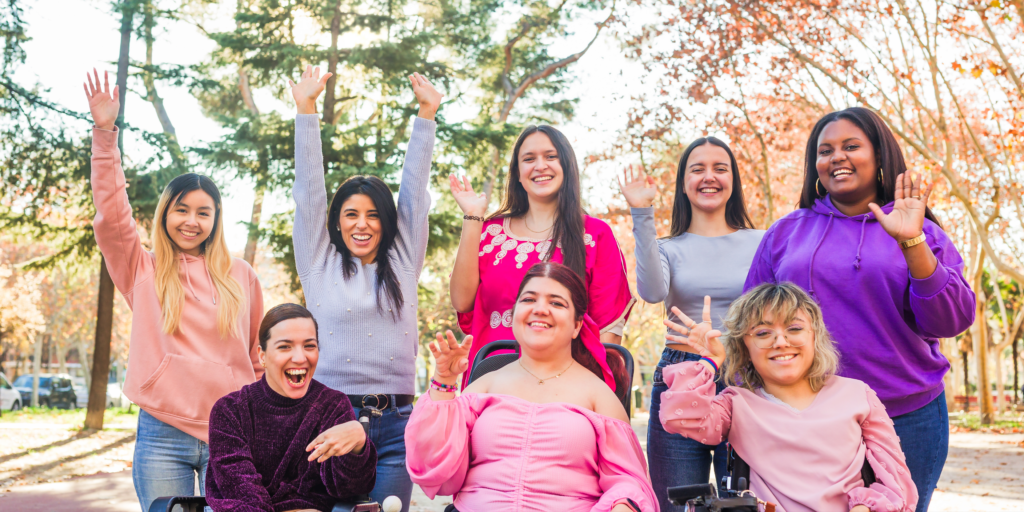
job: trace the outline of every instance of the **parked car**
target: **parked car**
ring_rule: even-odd
[[[0,409],[15,411],[19,410],[22,406],[21,396],[19,392],[12,386],[3,373],[0,373]]]
[[[40,406],[46,407],[71,409],[77,407],[77,399],[70,376],[66,374],[40,374],[38,396]],[[31,405],[33,377],[31,374],[23,374],[14,381],[14,388],[18,390],[21,396],[22,405]]]
[[[108,382],[106,392],[106,408],[120,407],[124,407],[131,402],[123,393],[120,385],[116,382]],[[88,406],[89,390],[85,385],[85,379],[80,377],[72,378],[77,399],[77,407],[84,408]]]

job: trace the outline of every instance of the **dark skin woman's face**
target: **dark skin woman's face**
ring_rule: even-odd
[[[872,202],[877,202],[877,181],[879,166],[876,153],[867,136],[857,125],[845,119],[840,119],[826,125],[818,139],[816,164],[817,176],[820,181],[819,191],[823,188],[828,191],[835,206],[846,215],[858,215],[870,211],[867,205]]]

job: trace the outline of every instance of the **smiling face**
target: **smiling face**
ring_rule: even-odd
[[[513,314],[512,327],[515,338],[522,346],[537,351],[553,349],[569,348],[572,340],[578,333],[582,326],[582,319],[576,319],[570,291],[556,280],[545,277],[535,277],[525,284],[517,301]]]
[[[295,399],[304,397],[316,368],[319,354],[316,327],[310,318],[292,318],[280,322],[270,329],[265,351],[259,348],[259,359],[265,366],[265,375],[269,386],[280,395]]]
[[[202,253],[202,243],[208,239],[214,230],[216,215],[216,205],[212,197],[203,190],[199,189],[184,193],[176,202],[167,208],[164,224],[168,235],[179,251],[195,256]]]
[[[359,258],[364,265],[375,261],[381,237],[381,223],[377,208],[372,199],[364,194],[352,194],[342,205],[339,221],[339,227],[345,244],[354,257]]]
[[[806,379],[815,357],[815,336],[813,327],[809,317],[803,310],[797,310],[790,321],[786,322],[781,318],[776,319],[772,313],[766,312],[762,323],[753,327],[743,335],[743,339],[755,369],[767,386],[789,386]]]
[[[529,198],[535,201],[550,201],[556,199],[563,183],[564,175],[557,150],[548,135],[538,131],[526,137],[521,146],[518,157],[519,181],[526,191]]]
[[[708,213],[724,211],[733,189],[733,177],[730,157],[726,150],[713,144],[708,143],[693,149],[687,159],[683,177],[685,193],[692,207]]]
[[[816,162],[816,170],[821,184],[836,201],[845,204],[856,204],[874,201],[877,195],[877,176],[879,172],[879,163],[874,149],[864,131],[848,119],[839,119],[826,125],[819,135]]]

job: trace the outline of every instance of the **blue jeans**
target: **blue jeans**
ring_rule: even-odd
[[[647,451],[651,480],[662,512],[682,512],[684,507],[672,505],[668,500],[667,487],[708,483],[713,460],[717,482],[726,474],[727,462],[725,441],[718,446],[706,445],[678,434],[671,434],[665,431],[660,420],[660,395],[669,388],[664,382],[662,373],[664,368],[670,365],[686,361],[696,361],[700,359],[699,355],[669,348],[665,348],[653,377],[653,384],[647,440]],[[720,381],[716,390],[720,392],[725,388]]]
[[[153,501],[160,497],[175,496],[195,496],[195,481],[198,473],[199,489],[200,496],[205,494],[205,478],[209,460],[209,449],[206,443],[174,427],[163,422],[143,410],[139,413],[136,443],[133,459],[132,472],[134,486],[143,512],[147,512]]]
[[[949,436],[949,421],[944,391],[935,400],[915,411],[891,418],[906,458],[906,462],[918,491],[919,499],[916,512],[924,512],[928,509],[933,492],[937,485],[948,454]]]
[[[406,465],[406,452],[404,435],[406,426],[413,409],[412,404],[401,407],[389,406],[380,417],[371,417],[370,422],[369,436],[377,451],[376,481],[375,486],[370,495],[374,501],[381,503],[389,496],[397,496],[402,502],[402,512],[408,512],[413,488],[413,484]],[[355,411],[357,418],[361,408],[356,408]],[[389,403],[394,404],[393,395]]]

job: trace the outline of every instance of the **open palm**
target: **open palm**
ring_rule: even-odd
[[[468,356],[473,340],[472,336],[466,336],[462,344],[458,343],[450,329],[444,337],[440,333],[436,333],[436,340],[431,342],[428,347],[435,359],[435,377],[440,381],[448,381],[453,382],[456,378],[467,370],[469,366]]]
[[[934,182],[922,192],[920,187],[922,180],[915,180],[909,171],[897,176],[896,180],[895,199],[892,211],[886,215],[877,204],[872,203],[868,206],[874,214],[879,223],[887,233],[899,242],[916,237],[922,234],[927,202],[933,187]]]
[[[657,190],[654,180],[644,172],[642,168],[634,169],[632,165],[623,171],[623,176],[619,181],[619,186],[621,191],[630,207],[635,208],[646,208],[652,206],[657,194]]]
[[[120,109],[119,89],[116,85],[111,92],[107,72],[104,73],[102,87],[95,67],[92,75],[87,74],[87,83],[82,84],[89,102],[90,111],[96,127],[105,130],[113,130]]]
[[[688,317],[676,307],[672,307],[672,311],[684,325],[680,325],[666,319],[663,325],[685,336],[680,336],[669,334],[665,335],[668,340],[687,345],[697,351],[699,355],[713,360],[717,366],[721,366],[725,359],[725,349],[720,340],[721,332],[712,328],[710,308],[710,296],[705,296],[702,318],[702,322],[698,323]]]
[[[298,85],[290,80],[288,82],[299,113],[304,114],[316,113],[316,109],[315,104],[319,96],[325,88],[327,81],[333,74],[328,72],[321,77],[319,67],[314,68],[308,65],[302,74]]]
[[[414,73],[409,77],[419,108],[419,112],[418,116],[427,119],[433,119],[440,105],[443,95],[435,89],[433,85],[424,77],[418,73]]]
[[[482,217],[486,212],[488,203],[486,196],[483,192],[479,193],[474,192],[468,178],[464,176],[460,179],[452,173],[449,177],[449,183],[452,194],[458,205],[465,215],[476,216]]]

